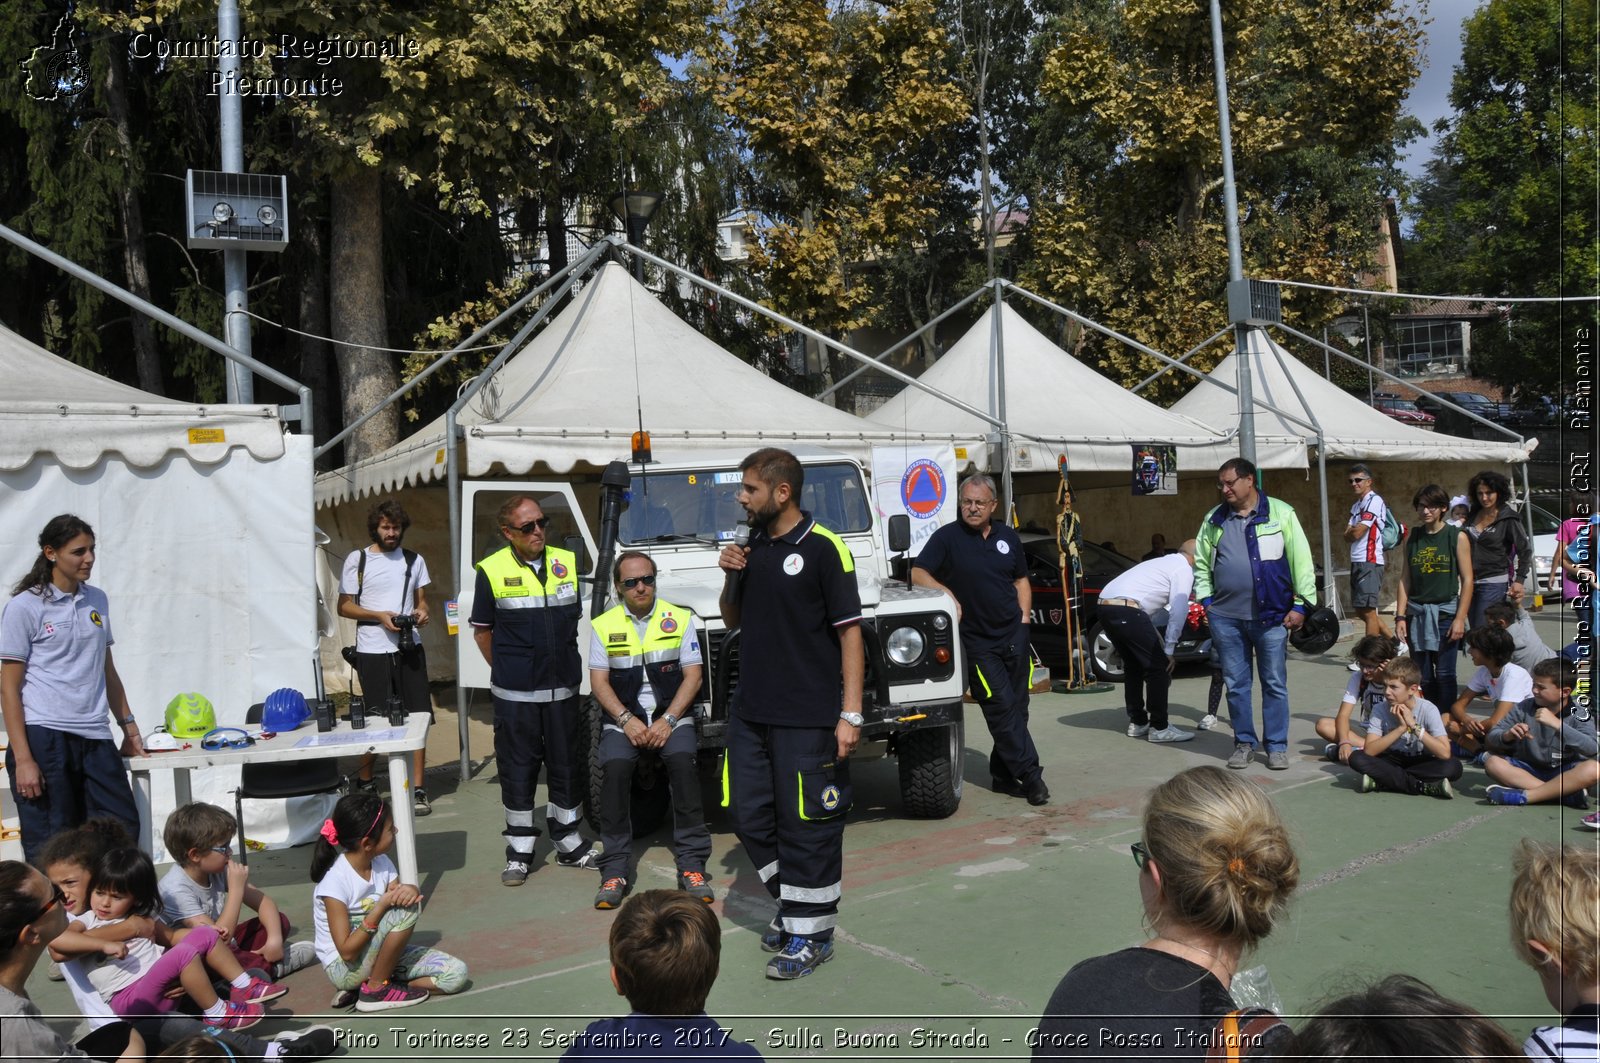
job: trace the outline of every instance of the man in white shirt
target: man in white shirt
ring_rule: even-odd
[[[1129,719],[1127,735],[1157,743],[1185,742],[1194,738],[1194,733],[1170,725],[1168,718],[1168,697],[1174,663],[1173,656],[1187,619],[1193,576],[1196,540],[1185,541],[1177,552],[1145,561],[1115,577],[1102,590],[1097,603],[1098,619],[1124,662],[1124,700]],[[1165,610],[1165,634],[1157,630],[1155,617]]]
[[[1350,545],[1350,583],[1352,609],[1365,626],[1365,635],[1379,635],[1392,638],[1395,634],[1384,623],[1378,609],[1383,579],[1385,556],[1382,532],[1388,511],[1385,501],[1374,491],[1370,468],[1357,462],[1348,468],[1348,481],[1355,498],[1344,537]]]
[[[341,577],[337,609],[340,616],[357,621],[355,666],[369,714],[384,715],[388,697],[399,696],[407,714],[432,711],[425,656],[421,644],[421,629],[430,621],[423,588],[431,582],[426,562],[419,554],[403,548],[402,542],[411,520],[399,502],[389,499],[375,505],[367,516],[372,545],[352,552],[346,559]],[[422,785],[426,751],[418,749],[414,756],[412,801],[415,815],[424,816],[431,811],[430,799]],[[359,775],[362,788],[373,786],[373,755],[365,756]],[[403,799],[403,795],[391,795],[392,800]]]

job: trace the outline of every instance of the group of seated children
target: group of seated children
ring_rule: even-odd
[[[249,882],[249,868],[231,859],[235,818],[215,805],[192,804],[173,811],[163,830],[164,845],[178,862],[159,882],[152,861],[114,821],[94,821],[51,838],[40,854],[41,869],[60,892],[72,920],[49,948],[91,1024],[119,1018],[137,1022],[193,1012],[195,1022],[157,1028],[156,1041],[162,1030],[191,1030],[231,1042],[252,1058],[322,1058],[332,1052],[331,1031],[286,1036],[264,1043],[238,1035],[265,1017],[263,1005],[289,992],[276,979],[319,960],[337,991],[333,1006],[379,1011],[421,1003],[433,992],[454,993],[466,986],[467,972],[463,962],[438,950],[409,944],[423,900],[415,885],[402,883],[387,853],[395,837],[388,804],[374,794],[357,793],[342,798],[322,828],[313,859],[315,943],[285,942],[290,923],[271,899]],[[241,922],[245,907],[258,913]]]
[[[1573,701],[1577,666],[1562,657],[1550,656],[1533,666],[1532,674],[1512,661],[1513,639],[1504,628],[1490,624],[1467,633],[1468,652],[1477,668],[1446,716],[1422,695],[1419,667],[1386,636],[1368,636],[1358,642],[1352,655],[1360,672],[1352,676],[1335,716],[1318,719],[1315,730],[1326,742],[1325,755],[1361,774],[1360,792],[1384,791],[1452,798],[1451,783],[1461,778],[1463,756],[1484,768],[1494,782],[1485,789],[1489,802],[1516,805],[1559,800],[1573,808],[1587,809],[1586,791],[1600,783],[1595,723],[1586,703]],[[1485,718],[1470,714],[1469,705],[1481,695],[1493,706]],[[1583,818],[1583,826],[1600,831],[1600,812]]]

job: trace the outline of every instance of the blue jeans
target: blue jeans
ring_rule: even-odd
[[[1227,690],[1228,705],[1236,743],[1259,747],[1264,746],[1254,727],[1252,704],[1252,656],[1263,687],[1262,720],[1265,737],[1264,747],[1268,753],[1287,749],[1289,711],[1287,690],[1286,657],[1288,630],[1280,623],[1236,619],[1212,613],[1208,617],[1213,643],[1220,658]]]
[[[31,754],[38,766],[44,782],[44,792],[36,798],[21,798],[16,791],[15,753],[8,749],[4,760],[11,782],[12,797],[16,800],[25,858],[33,863],[48,840],[56,834],[97,817],[110,817],[123,823],[137,844],[140,832],[140,823],[129,780],[116,743],[106,738],[93,739],[29,723],[24,727]]]

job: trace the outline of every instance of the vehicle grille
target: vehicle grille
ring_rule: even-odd
[[[705,647],[706,665],[704,670],[701,697],[706,703],[711,703],[713,678],[721,664],[727,633],[726,629],[706,632]],[[727,688],[730,695],[737,686],[739,674],[739,650],[736,644],[731,651],[729,680]],[[715,719],[725,719],[727,714],[727,705],[712,705],[709,715]]]

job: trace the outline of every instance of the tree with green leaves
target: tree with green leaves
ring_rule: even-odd
[[[1439,124],[1440,137],[1413,206],[1414,238],[1407,250],[1405,288],[1447,294],[1498,296],[1593,296],[1600,288],[1600,233],[1595,212],[1600,135],[1597,125],[1596,11],[1593,4],[1566,4],[1556,0],[1489,0],[1464,24],[1462,57],[1454,73],[1450,97],[1453,114]],[[1560,357],[1581,326],[1598,333],[1595,304],[1515,305],[1506,324],[1473,329],[1472,372],[1529,395],[1556,392],[1568,359]]]
[[[1063,16],[1058,44],[1046,60],[1042,84],[1062,154],[1058,175],[1046,184],[1032,214],[1031,255],[1023,280],[1062,302],[1159,350],[1178,355],[1226,325],[1225,283],[1227,278],[1221,159],[1208,5],[1200,0],[1091,0]],[[1399,0],[1242,0],[1224,9],[1224,33],[1245,273],[1343,285],[1372,260],[1383,193],[1395,184],[1394,154],[1403,97],[1417,74],[1420,27]],[[1131,384],[1156,368],[1151,360],[1088,332],[1068,337],[1115,379]],[[1292,323],[1320,326],[1340,308],[1333,297],[1286,290],[1284,315]],[[1199,358],[1199,367],[1214,363],[1221,351]]]

